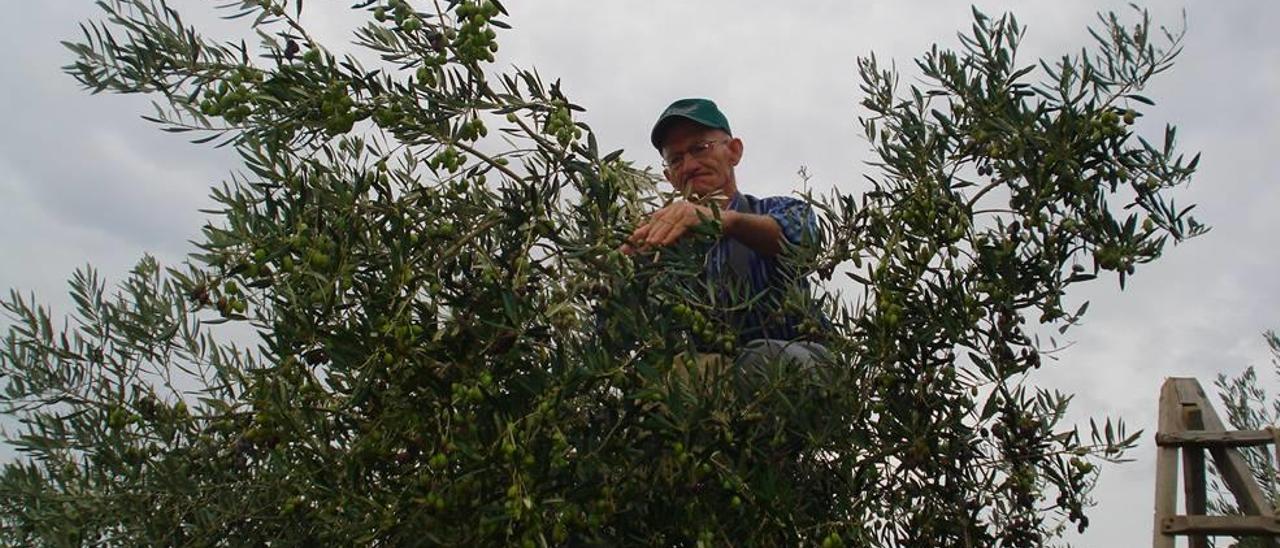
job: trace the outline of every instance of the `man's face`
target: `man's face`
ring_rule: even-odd
[[[664,168],[664,174],[669,182],[679,191],[702,197],[718,193],[724,196],[730,196],[737,191],[734,170],[742,155],[742,142],[721,130],[709,128],[688,120],[679,120],[668,128],[663,142],[662,153],[664,162],[678,158],[680,163]]]

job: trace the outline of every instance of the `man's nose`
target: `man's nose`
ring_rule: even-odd
[[[676,172],[679,177],[683,178],[690,174],[697,169],[697,162],[690,155],[686,155],[676,167]]]

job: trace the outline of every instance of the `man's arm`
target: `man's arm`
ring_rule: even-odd
[[[722,231],[725,235],[735,239],[762,255],[772,257],[781,252],[781,241],[783,237],[781,226],[773,217],[728,210],[721,212]]]
[[[710,218],[714,215],[710,208],[685,201],[678,201],[658,210],[643,224],[632,233],[622,250],[627,253],[633,253],[638,248],[650,248],[667,246],[677,241],[687,233],[690,228],[700,223],[702,217]],[[722,233],[741,242],[762,255],[775,256],[781,251],[784,234],[779,222],[773,216],[744,213],[723,209],[720,213]]]

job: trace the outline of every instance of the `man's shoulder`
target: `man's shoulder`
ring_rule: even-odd
[[[759,198],[745,194],[741,195],[746,207],[738,210],[769,216],[776,221],[786,241],[792,244],[801,245],[813,238],[819,231],[817,221],[812,208],[809,203],[799,198],[791,196],[769,196]]]
[[[796,197],[784,195],[758,197],[748,194],[742,193],[741,196],[751,208],[753,210],[761,212],[783,208],[787,208],[799,206],[809,206],[806,202]]]

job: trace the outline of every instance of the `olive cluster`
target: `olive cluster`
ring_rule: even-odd
[[[223,286],[223,296],[219,297],[217,304],[217,309],[224,318],[233,314],[243,314],[247,309],[247,305],[242,292],[234,280],[227,280]]]
[[[1093,464],[1077,456],[1075,456],[1069,459],[1069,463],[1079,472],[1083,474],[1087,474],[1092,472],[1094,468]],[[1088,451],[1081,447],[1079,453],[1084,454]]]
[[[499,14],[499,10],[493,2],[486,0],[482,2],[465,1],[456,8],[456,15],[461,23],[453,42],[453,46],[461,62],[466,63],[474,61],[486,61],[490,62],[494,60],[494,53],[499,49],[496,40],[496,33],[489,25],[489,20]]]
[[[293,281],[302,283],[304,287],[294,287],[295,292],[309,288],[310,298],[315,302],[320,303],[326,301],[332,288],[331,283],[335,281],[338,288],[345,291],[351,288],[354,282],[353,275],[354,267],[347,265],[335,264],[333,257],[339,250],[337,242],[323,234],[311,235],[307,223],[298,223],[297,233],[291,237],[283,250],[275,255],[263,254],[257,273],[258,277],[267,277],[271,275],[270,264],[274,261],[281,273],[290,274],[300,269],[308,275],[292,277]],[[258,261],[259,253],[255,252],[254,261]]]
[[[428,88],[434,88],[438,83],[438,73],[442,60],[433,56],[429,56],[424,59],[424,65],[418,68],[416,75],[419,84]]]
[[[268,251],[264,248],[258,248],[253,253],[250,260],[245,263],[244,272],[247,277],[252,278],[266,278],[271,276],[273,272],[268,262]]]
[[[1073,486],[1081,486],[1087,484],[1087,480],[1094,470],[1094,465],[1081,457],[1086,456],[1089,452],[1087,448],[1079,447],[1074,451],[1074,455],[1067,461],[1071,467],[1067,480]],[[1077,528],[1082,533],[1089,524],[1089,519],[1084,513],[1084,506],[1079,499],[1069,496],[1065,493],[1060,493],[1055,503],[1060,507],[1067,510],[1068,520],[1077,523]]]
[[[454,383],[451,388],[454,403],[468,403],[477,404],[484,401],[484,390],[490,387],[492,383],[492,378],[488,373],[484,373],[474,384]]]
[[[445,239],[454,237],[456,234],[456,227],[452,222],[445,220],[431,228],[429,235],[434,238]],[[459,190],[465,191],[465,185],[459,185]],[[411,235],[411,239],[417,238],[417,234]]]
[[[415,323],[407,324],[401,321],[383,320],[378,330],[383,350],[374,352],[372,358],[379,359],[383,365],[389,367],[395,365],[400,357],[404,356],[415,342],[422,337],[425,330],[422,326]],[[401,275],[400,283],[405,283],[405,276]]]
[[[803,335],[812,336],[816,336],[822,333],[825,327],[818,321],[806,315],[803,320],[801,320],[797,327],[798,332]]]
[[[278,444],[283,436],[287,436],[288,430],[282,427],[277,412],[268,409],[265,402],[259,401],[254,404],[256,411],[254,412],[251,425],[242,433],[242,440],[256,446],[271,448]]]
[[[282,92],[273,81],[264,85],[264,72],[250,67],[241,67],[229,73],[216,87],[206,88],[199,106],[202,113],[208,116],[220,116],[230,124],[242,124],[256,111],[264,117],[283,102],[294,98]],[[316,122],[331,136],[349,132],[356,121],[362,118],[344,82],[334,81],[318,97],[318,107],[306,108],[307,117]],[[303,66],[321,68],[324,64],[324,53],[318,48],[311,48],[302,55]]]
[[[323,58],[322,52],[317,48],[310,48],[308,51],[304,53],[302,58],[305,63],[315,65],[320,64]]]
[[[893,292],[886,291],[881,293],[877,296],[877,308],[886,326],[891,328],[897,326],[902,317],[903,311],[899,296]]]
[[[732,354],[735,350],[735,338],[732,334],[717,330],[715,323],[707,319],[703,314],[683,303],[672,306],[672,312],[680,322],[690,327],[690,333],[701,341],[717,348],[727,354]]]
[[[1123,136],[1126,130],[1121,125],[1122,120],[1125,125],[1132,125],[1136,119],[1136,113],[1132,110],[1127,109],[1119,112],[1115,109],[1110,109],[1102,112],[1093,118],[1090,122],[1091,129],[1090,138],[1095,140],[1106,137],[1118,137]]]
[[[421,29],[423,24],[421,20],[417,15],[404,0],[389,0],[386,7],[380,5],[374,9],[374,16],[377,21],[384,22],[388,19],[387,9],[385,8],[390,7],[392,11],[392,17],[397,25],[403,30],[413,32]]]
[[[1123,270],[1127,274],[1133,274],[1135,269],[1133,255],[1120,245],[1114,244],[1105,244],[1098,247],[1094,250],[1094,258],[1098,266],[1104,270],[1119,271]]]
[[[323,239],[314,246],[304,246],[307,250],[304,257],[309,267],[317,271],[324,272],[329,270],[332,262],[329,253],[334,249],[331,240]]]
[[[386,100],[377,102],[376,106],[369,107],[371,119],[382,129],[395,132],[402,129],[421,128],[418,122],[422,119],[418,117],[421,111],[412,100]],[[382,172],[386,172],[386,165],[385,161],[378,164],[378,169]]]
[[[403,119],[403,113],[393,105],[378,107],[372,114],[373,121],[379,126],[385,129],[391,129]],[[385,169],[385,163],[379,165],[380,170]]]
[[[320,112],[323,120],[325,130],[331,135],[339,135],[350,131],[357,119],[357,113],[353,110],[354,102],[341,84],[334,84],[329,87],[321,98]]]
[[[246,120],[253,111],[252,105],[256,98],[256,94],[253,89],[254,85],[262,82],[262,72],[245,66],[234,71],[215,88],[207,88],[204,93],[204,98],[200,104],[200,109],[203,114],[210,116],[221,116],[229,123],[238,124]]]
[[[568,106],[562,103],[557,103],[555,110],[549,114],[544,125],[544,132],[550,135],[554,135],[558,143],[562,146],[567,146],[575,139],[581,137],[582,133],[581,129],[574,124]]]
[[[444,169],[451,173],[457,172],[465,162],[465,158],[454,146],[449,146],[444,148],[439,152],[432,156],[427,162],[428,166],[433,170]]]
[[[992,135],[990,135],[981,127],[973,129],[970,138],[966,145],[968,151],[980,156],[977,159],[977,172],[979,176],[988,176],[994,173],[994,169],[991,164],[991,159],[996,158],[1002,153],[1002,148]]]
[[[283,16],[285,12],[283,6],[272,0],[259,0],[258,5],[265,11],[277,17]]]
[[[458,127],[456,134],[456,139],[464,141],[474,141],[488,134],[487,128],[483,122],[479,117],[473,117],[462,122]]]
[[[844,546],[845,544],[841,535],[837,532],[832,532],[825,537],[824,537],[821,545],[824,548],[838,548]]]
[[[107,415],[107,424],[111,430],[120,430],[132,423],[137,422],[138,416],[131,413],[122,406],[116,405],[112,405]]]

